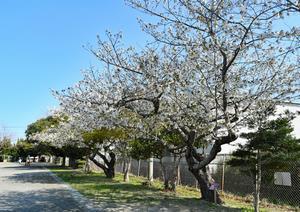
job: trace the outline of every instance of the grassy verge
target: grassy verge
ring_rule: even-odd
[[[197,208],[200,203],[203,210],[203,205],[210,210],[219,209],[231,211],[231,210],[236,211],[236,209],[241,209],[238,211],[253,211],[251,201],[232,195],[225,194],[221,196],[225,203],[224,206],[220,207],[209,203],[203,202],[199,203],[199,191],[194,188],[183,186],[178,186],[176,194],[169,192],[164,192],[162,182],[155,180],[153,186],[149,187],[141,184],[147,179],[141,177],[131,176],[129,183],[123,183],[123,177],[120,173],[116,175],[115,179],[107,179],[103,173],[95,173],[85,174],[78,170],[51,168],[52,173],[53,172],[64,181],[84,195],[94,199],[98,202],[109,204],[130,204],[147,205],[151,206],[164,204],[166,206],[171,205],[175,205],[179,207]],[[267,204],[263,204],[260,211],[297,211],[297,209],[286,206],[282,206]]]

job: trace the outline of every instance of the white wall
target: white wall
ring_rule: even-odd
[[[296,118],[292,120],[292,126],[294,127],[294,131],[293,134],[296,138],[300,138],[300,114],[298,114],[300,111],[300,104],[286,103],[285,104],[279,105],[277,106],[276,111],[277,114],[283,113],[284,111],[288,110],[293,113],[295,113]],[[236,150],[239,147],[236,145],[240,144],[244,144],[246,141],[245,139],[239,138],[238,139],[230,144],[226,144],[222,146],[222,151],[218,154],[229,154]],[[243,131],[243,132],[247,131],[247,129],[241,131]]]

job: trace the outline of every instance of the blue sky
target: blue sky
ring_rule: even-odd
[[[2,0],[0,4],[0,123],[0,132],[5,126],[7,132],[13,134],[14,138],[22,137],[27,125],[46,115],[48,110],[58,104],[51,94],[51,89],[62,89],[78,81],[81,77],[80,70],[96,64],[96,59],[81,46],[89,43],[93,45],[96,43],[96,35],[104,36],[105,30],[116,32],[123,31],[125,42],[137,46],[143,45],[145,36],[141,31],[136,19],[140,14],[128,6],[121,0],[88,0],[84,1],[74,0],[25,0]]]
[[[27,125],[42,117],[46,116],[49,109],[58,104],[51,94],[51,89],[60,90],[73,84],[81,78],[80,70],[97,64],[96,59],[81,46],[89,43],[95,46],[96,40],[96,35],[104,36],[106,29],[115,33],[122,31],[124,35],[124,42],[141,48],[145,43],[146,35],[141,31],[136,19],[142,14],[124,4],[123,0],[40,0],[0,0],[0,134],[4,126],[6,130],[16,138],[23,136]],[[295,24],[297,20],[291,16],[290,22]]]

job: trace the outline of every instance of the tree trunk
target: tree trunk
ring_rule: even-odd
[[[109,174],[108,173],[109,178],[114,178],[115,176],[115,169],[116,157],[114,153],[112,152],[109,153],[110,159],[110,160],[108,164],[108,172]]]
[[[219,204],[223,203],[217,191],[211,190],[210,189],[210,188],[214,182],[214,181],[211,177],[207,166],[200,171],[194,170],[190,170],[196,179],[200,188],[201,194],[201,199],[207,201]],[[216,191],[216,196],[215,194]]]
[[[115,176],[115,169],[111,167],[109,168],[107,168],[103,170],[107,178],[114,178]]]
[[[172,174],[170,178],[170,191],[175,192],[176,192],[177,182],[177,167],[173,168],[175,167],[171,167],[174,169],[171,171]]]
[[[214,183],[214,179],[211,177],[210,172],[208,166],[205,166],[200,169],[194,167],[197,163],[198,162],[201,161],[203,156],[197,153],[195,149],[192,147],[188,148],[187,148],[185,157],[188,164],[189,170],[194,176],[196,179],[200,187],[201,195],[201,199],[207,201],[219,204],[223,203],[222,202],[218,193],[219,192],[210,189]],[[196,158],[197,162],[195,162]]]
[[[66,157],[64,155],[62,158],[62,162],[61,166],[64,167],[65,167],[66,161]]]
[[[88,154],[85,159],[84,172],[86,173],[90,173],[91,169],[90,171],[89,157]]]
[[[124,165],[125,165],[124,170],[124,182],[129,182],[129,176],[131,165],[131,158],[127,158],[123,161],[125,162]]]
[[[174,156],[174,161],[163,161],[163,159],[160,159],[160,163],[162,172],[162,176],[164,180],[164,189],[168,191],[175,192],[176,192],[176,187],[178,183],[178,168],[181,157]]]
[[[107,178],[114,178],[115,176],[115,166],[116,158],[114,153],[112,152],[109,153],[110,159],[109,161],[106,156],[106,155],[99,152],[97,153],[96,153],[92,156],[89,157],[90,160],[94,162],[94,164],[103,170]],[[96,154],[98,154],[102,159],[104,163],[104,164],[101,163],[95,159]]]
[[[77,167],[76,159],[71,157],[69,157],[69,167],[73,168],[71,169],[76,169]]]
[[[169,190],[169,180],[168,178],[166,169],[163,163],[162,158],[160,158],[160,164],[162,173],[162,177],[164,182],[164,190]]]
[[[124,175],[126,171],[126,167],[127,163],[126,165],[127,161],[126,162],[127,158],[123,157],[122,168],[122,172]]]
[[[257,162],[256,167],[255,184],[254,201],[254,210],[255,212],[259,212],[260,196],[261,177],[261,161],[260,152],[258,149],[257,154]]]

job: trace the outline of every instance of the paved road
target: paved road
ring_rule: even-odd
[[[14,163],[0,163],[0,211],[23,211],[27,212],[44,211],[87,211],[83,204],[78,202],[73,192],[69,190],[65,184],[61,183],[47,170],[40,167],[30,167],[30,168]]]
[[[171,211],[181,212],[196,211],[239,211],[238,209],[220,208],[207,208],[207,204],[190,206],[184,206],[173,203],[171,205],[166,202],[159,205],[149,206],[142,204],[105,203],[87,199],[76,191],[65,184],[48,170],[38,166],[27,167],[14,163],[0,163],[0,212],[5,211],[30,212],[40,212],[82,211],[100,211],[117,212],[121,211],[128,212],[139,212],[144,211],[148,212]]]

